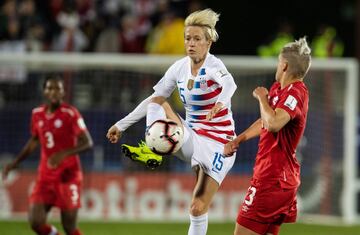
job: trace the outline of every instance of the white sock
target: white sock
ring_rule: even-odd
[[[51,226],[51,233],[50,231],[49,235],[58,235],[58,232],[56,228],[52,225]]]
[[[154,122],[160,119],[166,119],[166,114],[164,109],[161,105],[151,102],[153,103],[149,103],[147,107],[146,124],[147,128],[148,127]]]
[[[188,235],[206,235],[208,224],[208,213],[205,213],[205,214],[198,216],[194,216],[190,214],[190,224],[188,232]]]

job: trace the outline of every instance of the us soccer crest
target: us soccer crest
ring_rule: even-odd
[[[200,77],[200,89],[205,91],[207,88],[207,81],[205,77]]]

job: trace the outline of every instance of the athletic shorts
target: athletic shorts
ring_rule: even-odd
[[[224,144],[221,143],[204,136],[199,135],[189,127],[183,121],[184,127],[184,143],[181,149],[185,161],[191,161],[191,166],[194,167],[198,165],[203,169],[205,173],[215,180],[220,186],[226,175],[232,167],[234,163],[235,159],[235,153],[232,157],[227,157],[223,154],[224,148]]]
[[[246,194],[244,201],[240,207],[237,219],[237,223],[257,233],[262,234],[270,233],[277,234],[282,223],[290,223],[296,221],[297,211],[297,203],[296,198],[297,188],[289,189],[282,189],[279,182],[269,183],[261,183],[253,181]]]
[[[59,182],[51,182],[37,181],[30,197],[30,203],[33,204],[39,203],[40,204],[46,204],[55,206],[63,210],[67,210],[71,209],[80,208],[81,206],[80,200],[81,194],[81,181],[65,182],[67,183]]]

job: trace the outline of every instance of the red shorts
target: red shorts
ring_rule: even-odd
[[[268,183],[264,184],[256,182],[252,182],[252,184],[249,188],[243,203],[240,207],[237,219],[237,223],[257,233],[262,234],[270,233],[277,234],[280,228],[280,225],[285,222],[288,223],[295,222],[297,214],[297,203],[296,198],[297,188],[287,189],[282,189],[279,182],[273,183],[274,184]]]
[[[30,203],[34,204],[35,203],[45,204],[52,205],[58,207],[63,210],[67,210],[81,207],[80,199],[81,195],[81,181],[63,182],[51,182],[37,181],[30,197]]]

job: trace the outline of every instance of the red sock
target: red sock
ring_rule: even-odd
[[[71,235],[82,235],[81,231],[78,229],[77,229],[73,231]]]
[[[49,224],[45,224],[43,225],[42,225],[34,229],[35,231],[38,235],[48,235],[52,234],[55,235],[59,235],[59,234],[54,226],[48,225]]]

